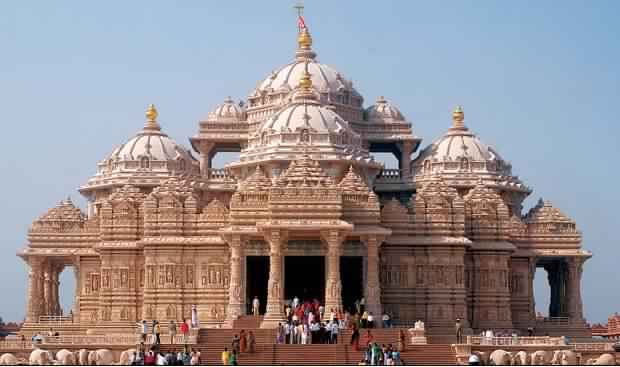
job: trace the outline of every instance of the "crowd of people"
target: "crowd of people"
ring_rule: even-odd
[[[152,346],[150,351],[146,353],[142,350],[139,350],[133,358],[130,358],[131,362],[131,365],[142,365],[146,366],[151,365],[200,365],[201,360],[201,356],[199,351],[192,350],[191,352],[184,348],[184,350],[177,353],[170,351],[162,353],[157,346]]]
[[[223,365],[238,365],[238,358],[241,353],[254,353],[256,350],[256,339],[252,330],[246,332],[245,330],[241,330],[240,334],[234,336],[231,343],[231,347],[230,351],[226,346],[222,353],[221,358]]]
[[[362,358],[358,365],[387,366],[397,366],[404,365],[404,361],[401,359],[400,352],[398,349],[393,348],[392,344],[387,345],[383,344],[380,346],[375,341],[368,344],[367,350],[363,354]]]

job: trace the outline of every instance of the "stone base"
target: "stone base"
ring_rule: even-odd
[[[278,324],[281,323],[286,323],[286,320],[283,314],[282,315],[272,314],[265,314],[263,320],[260,325],[261,330],[262,329],[273,329],[277,328]]]

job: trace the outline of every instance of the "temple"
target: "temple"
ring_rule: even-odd
[[[446,133],[418,152],[421,142],[412,125],[394,104],[381,97],[368,107],[350,79],[317,59],[308,27],[303,26],[297,35],[298,46],[291,61],[261,80],[243,104],[228,98],[199,123],[197,134],[189,138],[193,152],[176,143],[162,129],[155,106],[149,105],[142,130],[97,164],[95,175],[78,189],[89,202],[85,213],[66,198],[32,223],[26,247],[17,253],[30,267],[26,321],[22,330],[39,330],[50,320],[71,317],[71,332],[130,332],[139,320],[179,320],[190,317],[191,307],[196,305],[202,327],[230,327],[235,320],[249,312],[248,305],[255,296],[261,300],[262,328],[272,328],[284,319],[284,301],[296,297],[317,298],[329,309],[351,309],[356,301],[364,297],[367,309],[377,316],[389,312],[396,325],[409,325],[419,319],[425,322],[429,335],[453,334],[457,317],[476,333],[484,329],[535,330],[536,334],[587,336],[591,332],[584,321],[580,289],[583,266],[592,253],[581,249],[582,238],[574,221],[545,200],[525,213],[521,203],[533,191],[513,173],[512,165],[482,141],[466,125],[464,110],[458,107],[446,118]],[[533,285],[537,267],[549,274],[550,306],[546,317],[536,317]],[[59,273],[68,266],[74,270],[76,283],[73,309],[62,314],[59,299]],[[213,167],[213,157],[220,152],[239,152],[239,159],[220,168]],[[399,169],[387,169],[373,157],[375,153],[391,153],[397,158]]]

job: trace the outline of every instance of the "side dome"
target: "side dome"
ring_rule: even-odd
[[[245,108],[241,105],[235,103],[231,97],[227,97],[222,104],[216,107],[216,109],[209,113],[207,121],[241,121],[245,120]]]
[[[377,100],[375,104],[367,108],[365,112],[367,120],[372,123],[399,122],[405,121],[405,118],[397,107],[390,103],[381,95]]]
[[[440,176],[450,186],[465,189],[469,189],[475,186],[481,181],[487,186],[492,186],[502,191],[512,193],[506,196],[507,204],[512,208],[514,213],[520,213],[522,200],[532,191],[519,178],[512,173],[512,165],[501,157],[494,148],[485,144],[464,125],[464,112],[459,106],[453,113],[453,126],[441,137],[421,151],[417,158],[411,163],[416,187],[421,187],[427,182]]]
[[[97,173],[84,185],[80,188],[80,192],[88,197],[92,192],[104,189],[109,190],[129,184],[137,186],[153,187],[157,186],[173,175],[199,175],[199,164],[188,149],[178,144],[166,134],[162,132],[157,120],[158,113],[154,106],[150,105],[146,113],[147,120],[143,129],[125,143],[115,148],[108,158],[101,161],[97,164]]]

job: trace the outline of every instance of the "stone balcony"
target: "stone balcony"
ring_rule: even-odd
[[[414,184],[410,177],[403,177],[403,172],[399,169],[383,169],[377,177],[374,184],[375,191],[379,192],[394,191],[408,191],[414,189]]]

